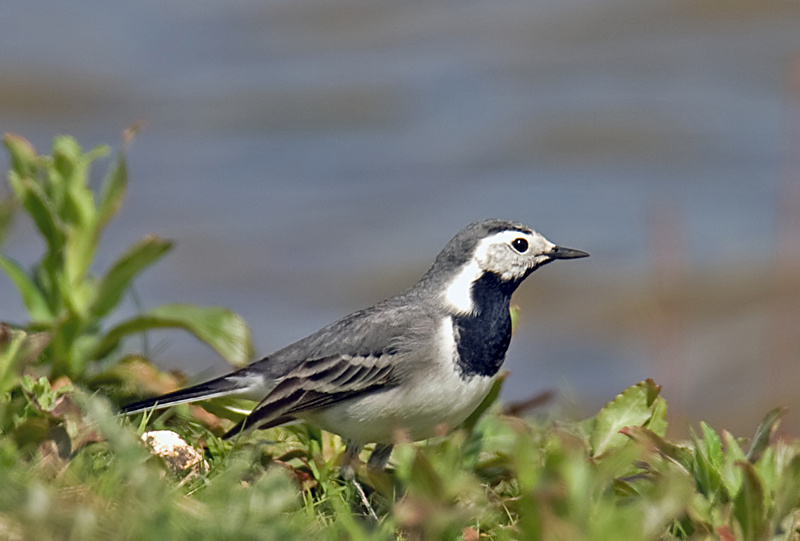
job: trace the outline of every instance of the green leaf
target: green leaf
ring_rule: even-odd
[[[159,328],[181,328],[193,334],[213,348],[230,363],[239,366],[244,366],[250,359],[253,349],[247,325],[241,317],[228,309],[219,307],[201,307],[178,304],[170,304],[153,309],[119,324],[107,333],[95,351],[94,358],[99,359],[104,357],[118,346],[121,339],[128,335]]]
[[[53,158],[54,162],[66,179],[73,170],[74,164],[82,159],[82,149],[74,137],[66,135],[61,135],[54,138],[52,149]]]
[[[66,222],[74,224],[76,228],[81,234],[89,236],[94,236],[92,230],[94,226],[95,216],[95,211],[94,198],[92,192],[86,187],[77,184],[67,186],[64,195],[64,201],[62,217]],[[84,176],[88,179],[88,170]]]
[[[712,466],[716,469],[722,465],[723,461],[722,444],[719,435],[706,423],[701,420],[701,428],[703,432],[703,445],[701,445]]]
[[[76,225],[80,233],[84,233],[93,220],[94,208],[91,193],[88,189],[88,173],[87,164],[78,143],[71,136],[60,136],[55,138],[53,145],[52,157],[47,164],[46,172],[47,176],[46,190],[64,223]]]
[[[63,308],[63,301],[59,287],[59,282],[60,278],[59,273],[60,266],[58,254],[51,254],[46,256],[38,263],[31,268],[31,278],[41,293],[48,305],[50,313],[57,317]]]
[[[0,247],[3,243],[11,226],[16,208],[15,201],[11,196],[0,199]]]
[[[65,181],[65,213],[69,211],[70,221],[80,226],[83,234],[92,237],[97,237],[95,227],[97,214],[93,193],[89,187],[90,175],[90,168],[93,161],[102,156],[108,154],[109,150],[107,146],[98,146],[84,155],[76,142],[72,140],[64,157],[65,161],[64,168],[61,172]],[[54,153],[54,159],[58,158],[59,154]]]
[[[57,180],[58,190],[62,196],[67,195],[77,183],[80,188],[80,163],[83,157],[81,147],[73,137],[67,136],[57,136],[54,140],[52,148],[52,158],[50,161],[48,169],[48,179],[53,180]],[[66,201],[60,200],[69,206],[73,206],[78,202],[74,201]],[[62,216],[74,213],[77,209],[73,208],[68,212],[63,212]],[[53,189],[57,188],[53,183]]]
[[[786,413],[787,408],[783,407],[779,407],[773,409],[767,413],[757,428],[751,447],[747,455],[747,459],[752,463],[756,462],[761,455],[769,446],[770,438],[779,425],[781,417]]]
[[[666,416],[667,408],[667,401],[662,397],[658,396],[653,399],[651,409],[652,415],[646,422],[644,426],[652,431],[663,438],[666,434],[668,424]]]
[[[110,221],[117,212],[124,198],[127,186],[127,168],[124,154],[120,153],[116,160],[109,169],[103,181],[97,215],[97,226],[100,230]]]
[[[85,312],[87,299],[84,291],[78,292],[76,288],[87,283],[86,277],[95,254],[96,246],[95,236],[89,231],[91,226],[77,225],[68,225],[66,229],[67,235],[64,250],[63,267],[59,273],[62,283],[61,291],[68,305],[81,312]]]
[[[37,166],[37,157],[36,152],[32,145],[24,138],[15,134],[6,133],[3,138],[4,143],[9,153],[11,170],[16,171],[21,177],[30,177],[34,176]]]
[[[109,270],[98,284],[95,293],[90,309],[91,314],[96,317],[106,316],[118,303],[120,299],[134,278],[145,269],[154,263],[166,253],[172,246],[172,242],[152,236],[148,236],[130,247],[124,254],[117,259]]]
[[[760,480],[751,462],[744,461],[736,464],[743,470],[743,482],[741,488],[734,501],[733,514],[741,527],[744,541],[760,541],[768,539],[768,522],[765,516],[765,494]]]
[[[723,458],[721,448],[721,440],[715,431],[706,424],[701,422],[703,434],[703,440],[692,431],[691,435],[695,448],[695,462],[693,474],[699,491],[706,496],[715,496],[721,489],[724,502],[730,497],[722,483],[722,474]]]
[[[64,245],[65,237],[62,225],[55,209],[45,193],[39,185],[29,178],[24,178],[12,171],[9,174],[9,181],[19,201],[31,217],[47,243],[51,253],[55,253]]]
[[[794,509],[800,507],[800,466],[800,455],[795,455],[783,469],[780,476],[775,494],[775,518],[779,521]]]
[[[21,266],[15,261],[0,255],[0,268],[6,273],[16,286],[28,311],[32,321],[39,323],[49,322],[54,317],[50,310],[47,302],[44,296],[32,279]]]
[[[653,417],[655,403],[660,389],[652,380],[648,379],[629,388],[618,395],[601,410],[596,417],[590,432],[590,442],[593,456],[598,456],[607,451],[624,445],[628,440],[620,431],[624,428],[632,426],[642,426]]]
[[[54,166],[68,186],[87,188],[89,182],[88,169],[93,161],[108,154],[110,150],[107,145],[99,145],[84,154],[80,145],[73,136],[59,136],[54,139],[52,150]]]
[[[742,449],[737,440],[729,431],[722,430],[722,438],[725,448],[724,462],[720,470],[720,477],[728,494],[732,495],[737,493],[741,487],[742,479],[742,470],[737,466],[738,462],[746,460],[745,454]]]
[[[509,310],[512,326],[512,336],[515,334],[518,327],[521,314],[521,311],[519,307],[515,305],[512,305]]]

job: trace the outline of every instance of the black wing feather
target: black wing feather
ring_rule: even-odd
[[[310,360],[303,363],[285,377],[253,411],[249,416],[238,424],[224,436],[228,438],[246,430],[256,428],[267,429],[293,420],[301,413],[329,406],[352,398],[394,385],[393,367],[387,355],[370,355],[361,357],[341,356]]]

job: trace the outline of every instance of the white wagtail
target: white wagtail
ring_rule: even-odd
[[[500,220],[483,220],[468,225],[446,245],[427,272],[413,287],[373,306],[351,314],[290,345],[242,369],[202,384],[125,406],[124,414],[229,395],[240,396],[260,401],[251,414],[226,434],[228,438],[245,430],[272,427],[296,421],[307,421],[341,436],[347,442],[342,473],[352,477],[352,463],[365,443],[378,444],[367,462],[370,468],[383,469],[388,461],[396,435],[400,432],[414,441],[431,437],[443,426],[454,428],[470,415],[487,395],[503,362],[511,337],[510,298],[520,283],[536,269],[556,259],[587,258],[587,252],[557,246],[523,224]]]

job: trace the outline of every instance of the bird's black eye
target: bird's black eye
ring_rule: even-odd
[[[523,238],[518,238],[513,240],[511,244],[514,249],[520,253],[525,253],[527,250],[529,245],[527,240]]]

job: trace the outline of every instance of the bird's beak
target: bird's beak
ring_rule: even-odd
[[[588,257],[590,254],[586,252],[580,250],[563,247],[559,246],[555,246],[551,251],[544,254],[551,259],[572,259]]]

